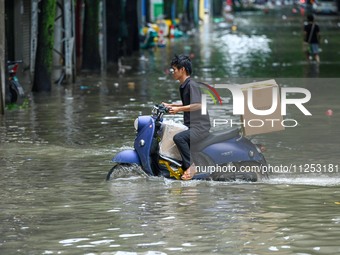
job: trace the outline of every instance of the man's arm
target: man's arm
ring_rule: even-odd
[[[303,37],[303,41],[306,42],[307,42],[308,38],[307,40],[307,28],[308,27],[304,26]]]
[[[179,112],[185,112],[196,111],[201,109],[201,104],[199,103],[196,103],[192,104],[184,106],[174,106],[170,108],[169,113],[174,114],[178,113]]]
[[[161,103],[166,107],[179,107],[183,105],[180,103],[175,103],[171,104],[163,102]]]
[[[316,34],[318,43],[320,44],[321,43],[321,39],[320,30],[319,26],[317,26]]]
[[[307,33],[308,32],[304,31],[303,40],[305,42],[307,42]]]

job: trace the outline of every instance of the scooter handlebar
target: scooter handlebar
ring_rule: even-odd
[[[158,104],[158,110],[162,113],[169,113],[170,108],[165,106],[164,104],[160,104],[159,106]]]
[[[8,60],[7,63],[9,65],[11,65],[19,63],[23,63],[23,60],[14,60],[12,61]]]
[[[152,110],[152,115],[157,118],[161,119],[164,114],[169,113],[169,109],[167,106],[166,108],[164,104],[159,104],[160,105],[155,104]]]

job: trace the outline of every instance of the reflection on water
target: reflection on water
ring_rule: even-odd
[[[133,145],[134,134],[133,122],[136,116],[149,113],[154,102],[178,100],[178,85],[165,73],[173,53],[184,52],[192,54],[196,79],[213,83],[227,82],[234,76],[244,77],[251,81],[257,77],[276,77],[279,70],[281,77],[299,77],[310,76],[306,71],[310,66],[302,60],[293,59],[300,49],[289,47],[278,48],[275,27],[275,15],[269,16],[261,23],[260,15],[241,14],[236,20],[252,19],[252,22],[238,22],[238,30],[235,34],[211,25],[208,30],[214,34],[200,34],[202,42],[188,38],[168,42],[172,47],[157,50],[154,54],[145,53],[147,61],[138,57],[124,60],[124,64],[134,66],[123,75],[117,76],[115,72],[100,76],[83,74],[74,86],[56,87],[51,95],[34,95],[28,109],[8,111],[5,117],[0,117],[0,195],[1,203],[0,254],[9,254],[236,254],[338,254],[340,250],[338,243],[340,218],[338,213],[340,201],[338,188],[340,184],[339,173],[315,173],[311,172],[279,173],[271,175],[271,179],[262,183],[224,183],[193,181],[186,182],[172,181],[161,178],[132,177],[106,182],[105,177],[112,165],[110,161],[114,154]],[[338,149],[340,141],[339,98],[338,79],[294,79],[282,80],[278,79],[279,85],[303,87],[311,92],[312,98],[306,107],[313,113],[312,117],[304,117],[296,107],[289,108],[287,117],[297,119],[300,126],[280,132],[257,136],[252,139],[267,146],[266,158],[271,165],[307,164],[329,164],[340,165]],[[321,61],[318,72],[318,77],[334,77],[338,76],[335,59],[330,58],[324,65]],[[217,115],[231,115],[231,102],[226,100],[224,109],[216,109]],[[293,22],[283,27],[283,33],[292,33],[300,23]],[[281,43],[286,44],[300,42],[297,35]],[[332,115],[326,114],[331,109]]]
[[[271,50],[269,46],[270,39],[265,36],[248,35],[226,34],[216,40],[216,45],[221,47],[221,53],[226,57],[226,61],[228,64],[229,71],[231,75],[238,75],[240,70],[240,66],[247,68],[252,68],[254,59],[258,62],[257,64],[263,67],[265,62],[267,61]]]

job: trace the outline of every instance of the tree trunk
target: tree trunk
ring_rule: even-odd
[[[0,4],[0,54],[0,114],[4,114],[5,110],[5,88],[6,84],[5,79],[5,52],[5,6],[3,1],[1,1]]]
[[[93,70],[100,70],[100,63],[101,65],[99,50],[99,39],[98,41],[99,33],[99,29],[98,25],[99,21],[99,0],[85,0],[85,10],[84,21],[83,44],[83,50],[82,69]]]
[[[222,15],[222,11],[223,7],[222,1],[218,0],[213,0],[212,3],[212,10],[213,8],[212,15],[214,17],[220,17]]]
[[[106,3],[106,11],[107,33],[107,62],[110,63],[115,63],[118,61],[119,55],[119,33],[120,29],[119,26],[121,18],[122,12],[121,14],[122,5],[121,0],[117,0],[113,1],[111,0],[107,0]]]
[[[56,9],[56,0],[44,0],[39,3],[39,10],[40,8],[39,16],[38,29],[37,48],[35,66],[34,80],[32,90],[36,92],[43,91],[51,91],[51,78],[53,53],[54,39],[54,25]]]
[[[131,55],[134,52],[139,50],[139,36],[138,21],[137,4],[137,0],[127,0],[126,7],[126,20],[128,32],[126,44],[127,44],[126,51],[127,55]]]
[[[145,0],[146,2],[146,22],[149,23],[151,22],[150,17],[150,8],[151,4],[150,1],[152,0]],[[144,25],[146,24],[141,24]]]
[[[82,12],[83,0],[76,0],[75,15],[75,29],[76,51],[76,59],[77,71],[79,72],[81,68],[82,64],[82,38],[83,31],[82,16]]]

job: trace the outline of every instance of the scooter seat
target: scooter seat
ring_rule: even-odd
[[[240,132],[239,128],[233,128],[233,129],[217,131],[209,134],[210,135],[198,143],[193,146],[192,147],[193,151],[201,151],[206,147],[212,144],[214,144],[228,140],[237,136],[239,136],[239,132]]]

